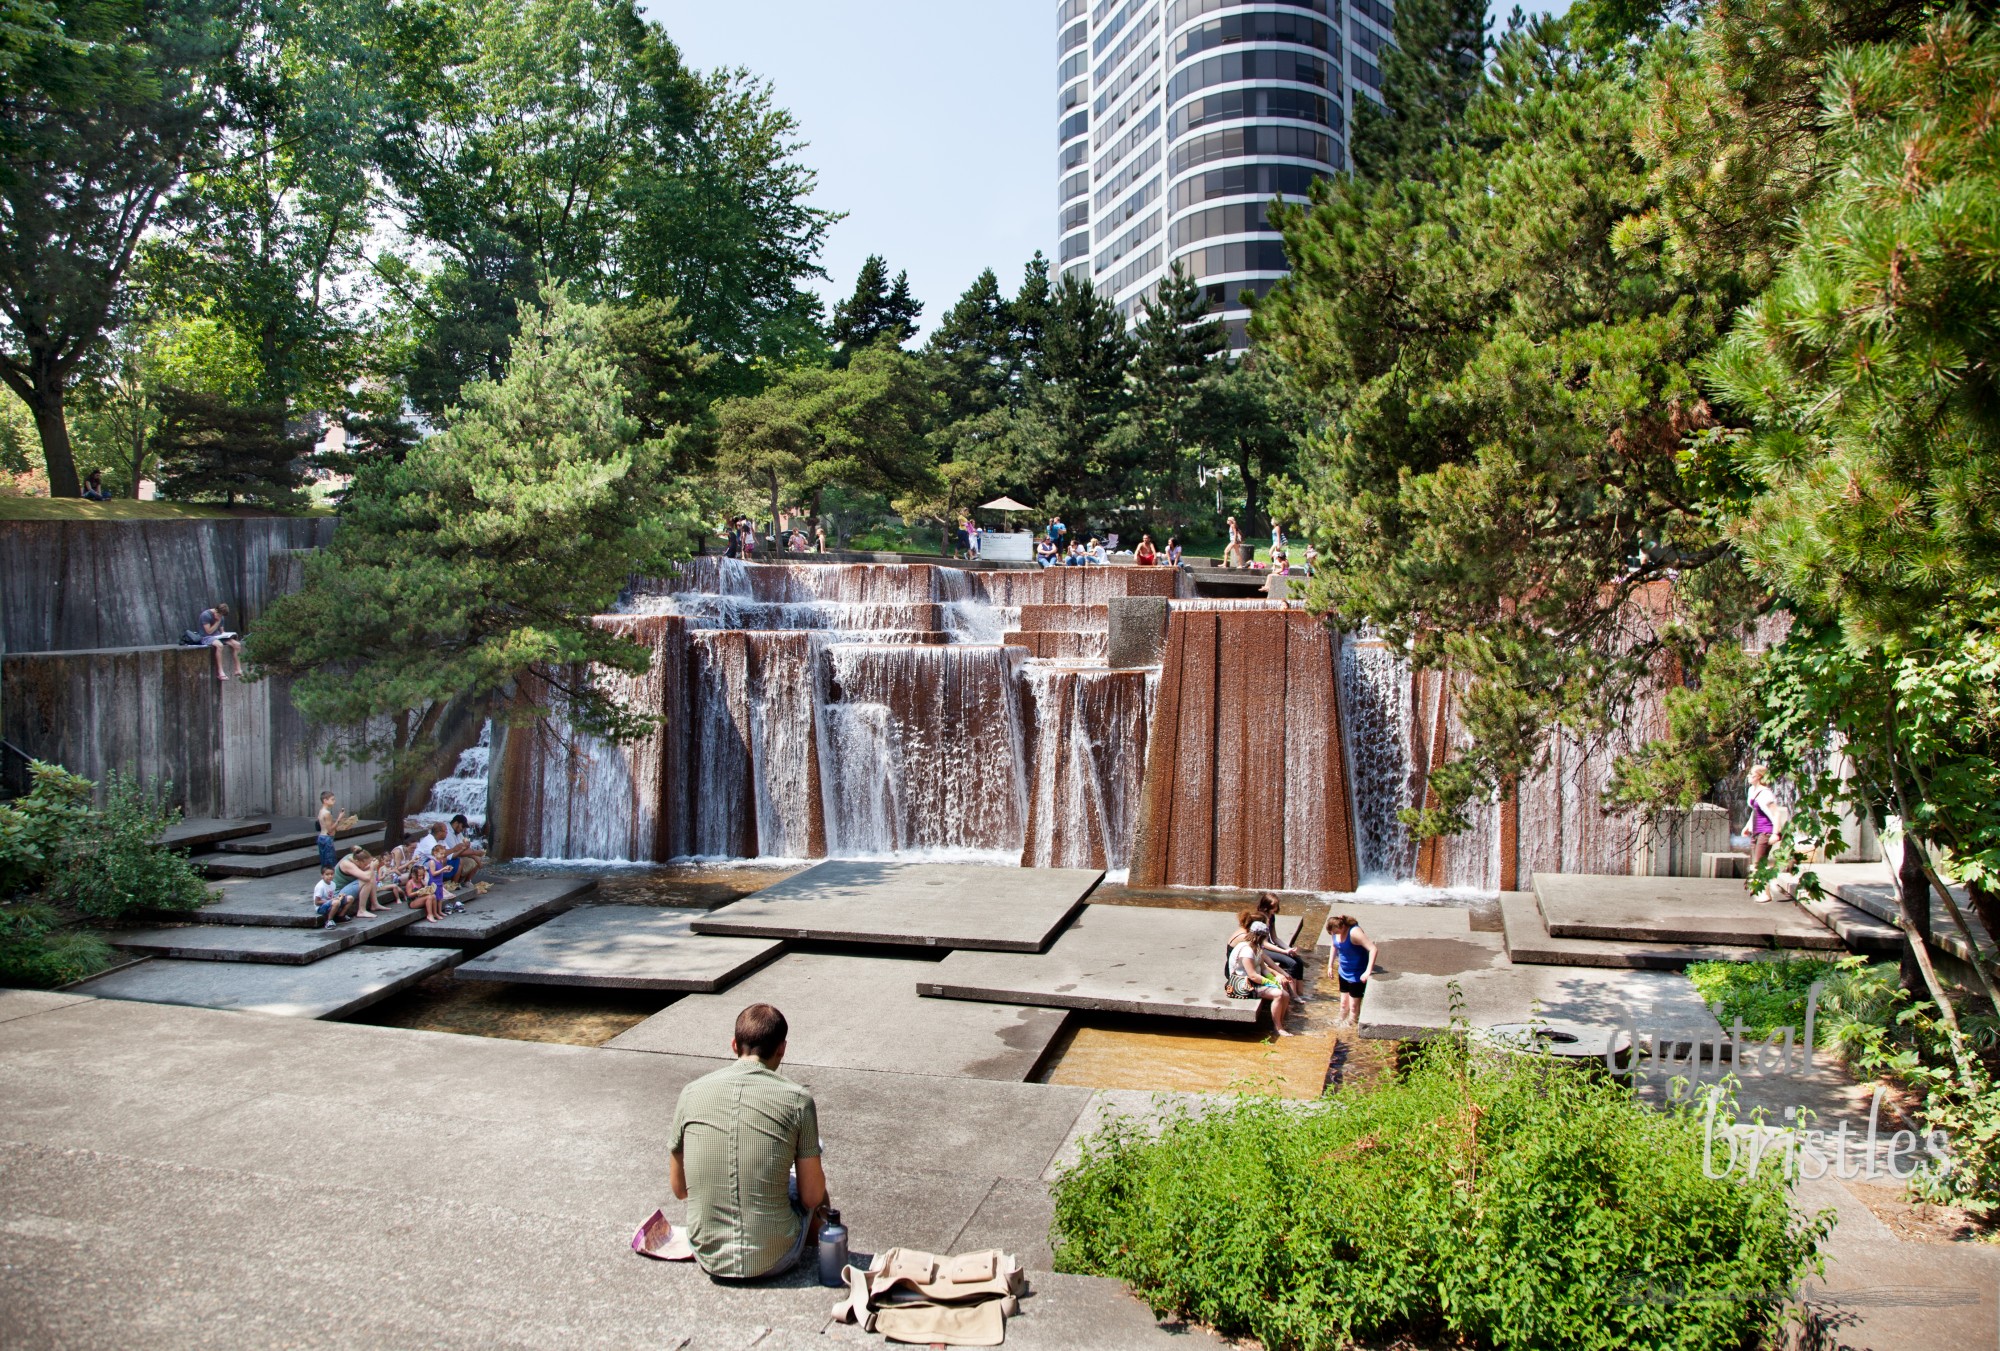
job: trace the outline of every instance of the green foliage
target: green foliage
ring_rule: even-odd
[[[0,904],[0,985],[47,988],[79,980],[109,965],[115,954],[102,937],[88,931],[64,927],[54,908],[38,904]]]
[[[1856,956],[1827,959],[1788,955],[1776,959],[1747,962],[1703,962],[1690,965],[1685,972],[1706,1004],[1720,1006],[1720,1017],[1725,1026],[1740,1017],[1749,1035],[1765,1039],[1784,1026],[1803,1031],[1809,989],[1815,982],[1826,982],[1816,1006],[1815,1039],[1817,1046],[1844,1049],[1856,1044],[1854,1028],[1889,1027],[1904,1000],[1895,963],[1870,963]]]
[[[1753,743],[1761,708],[1754,683],[1759,660],[1736,642],[1724,639],[1707,650],[1694,682],[1667,689],[1663,697],[1669,734],[1618,760],[1605,793],[1606,801],[1653,809],[1663,806],[1686,810],[1701,802],[1714,786],[1738,768]]]
[[[672,440],[641,441],[637,423],[623,412],[623,379],[607,336],[608,314],[551,287],[540,306],[525,306],[504,379],[471,384],[444,432],[412,450],[401,463],[371,464],[354,488],[331,546],[306,559],[303,590],[277,599],[245,642],[257,670],[291,676],[294,703],[315,723],[350,729],[335,742],[336,755],[384,760],[394,792],[437,751],[436,732],[448,709],[492,710],[530,667],[559,671],[593,662],[635,674],[647,668],[648,652],[593,625],[590,617],[607,610],[632,572],[665,566],[675,546],[676,500],[666,480]],[[646,721],[583,683],[566,692],[564,714],[578,728],[615,739],[643,733]],[[515,709],[509,716],[533,719],[547,712],[540,705]],[[399,820],[401,802],[392,796],[384,814]]]
[[[1429,175],[1433,153],[1460,138],[1468,105],[1484,83],[1484,67],[1490,47],[1487,10],[1483,0],[1402,0],[1394,6],[1394,44],[1379,52],[1382,104],[1364,96],[1353,99],[1353,125],[1348,142],[1356,177],[1381,183]]]
[[[92,813],[90,798],[92,783],[57,766],[38,761],[33,764],[30,792],[11,802],[0,801],[0,900],[24,895],[38,888],[61,863],[63,841],[82,830]]]
[[[139,911],[187,912],[200,908],[210,897],[201,875],[186,857],[158,845],[163,832],[179,815],[164,805],[160,795],[113,771],[102,784],[102,802],[64,835],[58,851],[58,868],[44,881],[45,896],[91,919],[118,919]]]
[[[911,294],[907,272],[898,272],[892,283],[888,278],[885,259],[873,254],[864,261],[851,296],[836,306],[828,334],[844,357],[885,340],[899,347],[913,335],[924,306]]]
[[[1732,294],[1682,270],[1657,244],[1627,238],[1658,204],[1646,165],[1632,149],[1650,63],[1676,60],[1673,48],[1598,47],[1592,34],[1563,19],[1542,19],[1507,34],[1453,141],[1430,158],[1430,181],[1339,179],[1320,188],[1312,205],[1275,209],[1296,269],[1259,308],[1252,325],[1328,414],[1277,514],[1299,521],[1322,558],[1308,597],[1348,628],[1369,624],[1424,664],[1472,677],[1461,709],[1473,746],[1431,779],[1442,807],[1423,829],[1455,829],[1461,807],[1538,764],[1554,726],[1590,735],[1615,725],[1633,700],[1653,690],[1669,652],[1687,669],[1763,600],[1745,580],[1713,509],[1687,489],[1682,456],[1690,436],[1710,422],[1692,366],[1711,346]],[[1656,594],[1672,580],[1671,605]]]
[[[0,92],[0,310],[0,380],[34,410],[52,495],[79,494],[65,412],[66,396],[83,363],[128,303],[128,274],[138,241],[184,206],[176,191],[189,159],[214,141],[220,91],[212,73],[227,60],[243,26],[247,8],[233,0],[53,0],[35,24],[8,30],[4,49],[8,68]]]
[[[173,500],[243,502],[282,508],[299,503],[299,463],[311,452],[312,437],[289,434],[285,409],[280,404],[241,406],[198,392],[167,387],[161,393],[159,420],[151,442],[160,464],[160,495]]]
[[[1410,1072],[1375,1091],[1336,1095],[1309,1106],[1250,1096],[1200,1116],[1171,1117],[1156,1138],[1131,1123],[1113,1123],[1055,1185],[1058,1269],[1121,1278],[1157,1312],[1175,1311],[1272,1348],[1341,1348],[1358,1339],[1443,1333],[1498,1348],[1733,1347],[1780,1323],[1782,1295],[1816,1265],[1814,1252],[1831,1221],[1793,1217],[1778,1177],[1711,1179],[1703,1174],[1700,1123],[1685,1110],[1653,1111],[1612,1081],[1537,1058],[1488,1059],[1445,1041],[1422,1052]]]
[[[1740,531],[1744,549],[1766,579],[1819,614],[1837,615],[1857,643],[1905,633],[1946,606],[1990,609],[2000,581],[2000,388],[1988,360],[2000,306],[2000,153],[1991,100],[2000,72],[2000,30],[1960,9],[1932,19],[1914,41],[1857,48],[1831,60],[1823,89],[1821,151],[1838,165],[1798,219],[1796,243],[1766,290],[1743,310],[1705,373],[1722,398],[1751,417],[1754,428],[1734,449],[1761,490]]]

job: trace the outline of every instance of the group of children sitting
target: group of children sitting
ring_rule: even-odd
[[[487,883],[472,884],[486,857],[470,840],[468,818],[459,814],[449,824],[435,823],[412,843],[398,846],[380,859],[365,849],[358,849],[330,866],[323,866],[312,896],[316,915],[329,928],[358,917],[384,914],[399,901],[423,910],[426,922],[465,910],[461,898],[469,886],[475,896],[487,890]]]

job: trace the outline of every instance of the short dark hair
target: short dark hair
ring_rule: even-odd
[[[771,1060],[788,1039],[788,1024],[783,1014],[775,1007],[767,1003],[757,1003],[742,1009],[735,1022],[734,1039],[739,1053],[752,1054],[765,1061]]]
[[[455,826],[460,826],[469,827],[469,819],[463,814],[455,814],[451,819],[451,824]]]
[[[323,790],[320,795],[320,800],[323,802],[329,799],[335,798],[337,794],[332,790]]]

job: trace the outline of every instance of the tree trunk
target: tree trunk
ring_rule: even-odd
[[[1967,882],[1968,897],[1975,912],[1989,939],[2000,947],[2000,896],[1975,883]]]
[[[1901,964],[1901,984],[1914,1000],[1931,998],[1917,947],[1928,944],[1932,935],[1931,920],[1933,909],[1929,879],[1924,867],[1923,845],[1905,829],[1902,860],[1896,879],[1906,930],[1906,942]]]
[[[39,372],[44,377],[34,384],[29,402],[41,443],[52,497],[81,497],[81,485],[75,467],[72,445],[66,422],[64,391],[60,382],[47,372]]]
[[[405,821],[407,814],[407,784],[398,776],[385,786],[382,797],[384,828],[383,847],[385,851],[393,849],[404,842],[405,834]]]
[[[1239,470],[1242,480],[1245,504],[1243,514],[1242,527],[1246,540],[1246,563],[1254,557],[1255,545],[1249,542],[1257,531],[1258,500],[1256,485],[1251,473],[1251,458],[1245,445],[1239,440]]]
[[[779,514],[779,485],[777,476],[774,472],[770,477],[770,497],[772,538],[775,538]]]

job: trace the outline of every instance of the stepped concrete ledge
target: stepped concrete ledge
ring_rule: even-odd
[[[112,1000],[126,1000],[310,1019],[333,1018],[354,1013],[458,962],[461,954],[452,949],[357,947],[302,966],[243,961],[152,959],[68,987],[72,992]]]
[[[926,960],[816,953],[790,953],[742,980],[723,995],[689,995],[605,1044],[613,1049],[671,1053],[728,1060],[736,1015],[749,1003],[768,1002],[793,1013],[786,1064],[1021,1082],[1029,1077],[1061,1029],[1067,1014],[1055,1009],[918,997],[918,984],[939,965]]]
[[[266,832],[271,828],[268,819],[249,819],[185,818],[167,827],[158,841],[165,848],[189,850]]]
[[[1877,951],[1889,956],[1901,950],[1901,911],[1895,881],[1884,862],[1854,864],[1812,864],[1801,871],[1816,874],[1822,888],[1833,897],[1892,929],[1895,935],[1893,945],[1884,939]],[[1945,905],[1932,893],[1931,945],[1963,961],[1974,961],[1973,954]],[[1971,931],[1980,955],[1989,963],[2000,957],[1974,915],[1964,886],[1954,885],[1951,893]]]
[[[399,939],[429,945],[474,945],[510,935],[567,910],[598,888],[592,879],[555,877],[511,877],[499,882],[486,895],[464,899],[465,912],[445,915],[438,922],[419,920],[400,932]]]
[[[1223,983],[1224,949],[1234,924],[1230,917],[1209,912],[1122,905],[1089,905],[1045,954],[1024,954],[984,951],[954,951],[917,985],[924,996],[1255,1025],[1261,1002],[1228,998]]]
[[[316,846],[318,831],[316,822],[310,818],[270,818],[268,832],[260,832],[230,839],[220,844],[219,850],[226,853],[271,854]],[[380,820],[362,820],[335,835],[337,840],[350,840],[361,836],[380,835],[385,824]]]
[[[321,927],[324,923],[316,917],[311,897],[318,873],[296,870],[266,877],[238,877],[212,881],[209,888],[214,900],[188,917],[203,924],[240,925],[304,929]]]
[[[1721,1029],[1687,977],[1673,972],[1511,964],[1505,956],[1502,934],[1470,933],[1449,943],[1385,942],[1376,973],[1369,983],[1360,1014],[1361,1036],[1384,1039],[1424,1039],[1447,1030],[1453,1018],[1453,985],[1465,1020],[1475,1028],[1539,1020],[1578,1028],[1667,1032],[1683,1037],[1720,1038]]]
[[[229,877],[263,878],[317,868],[319,859],[316,845],[309,844],[277,853],[216,852],[193,856],[189,861],[203,870],[212,878]],[[382,849],[383,837],[377,834],[365,838],[347,837],[340,839],[335,846],[336,855],[343,856],[359,848],[366,848],[372,851]]]
[[[1772,948],[1702,943],[1664,943],[1554,937],[1549,933],[1533,893],[1502,893],[1500,903],[1506,954],[1516,964],[1680,971],[1693,962],[1757,960],[1774,956]]]
[[[983,865],[828,861],[692,921],[695,932],[703,934],[1031,953],[1043,951],[1078,911],[1105,874],[1100,870],[1007,868]]]
[[[710,993],[725,989],[782,953],[784,944],[771,939],[711,936],[691,931],[688,912],[624,905],[595,905],[575,908],[461,965],[455,974],[461,979],[667,992]]]
[[[1875,957],[1895,957],[1904,947],[1902,932],[1899,926],[1837,898],[1803,898],[1797,903],[1836,933],[1852,952]],[[1949,916],[1940,916],[1948,928]]]
[[[629,1251],[629,1234],[657,1205],[682,1218],[666,1186],[669,1123],[678,1090],[716,1061],[325,1022],[231,1016],[206,1010],[0,992],[0,1203],[8,1268],[0,1318],[10,1344],[189,1351],[210,1346],[675,1348],[813,1351],[880,1341],[827,1326],[832,1294],[802,1274],[763,1286],[717,1286],[690,1266],[650,1262]],[[1099,1099],[1081,1088],[784,1066],[816,1095],[829,1179],[859,1253],[899,1244],[945,1253],[997,1246],[1020,1255],[1033,1287],[1007,1328],[1008,1351],[1220,1351],[1221,1342],[1196,1329],[1162,1326],[1114,1281],[1052,1274],[1046,1235],[1052,1208],[1043,1176]],[[274,1252],[342,1254],[302,1270]],[[449,1277],[420,1278],[448,1256]]]
[[[410,927],[422,913],[403,907],[374,916],[364,916],[338,924],[333,928],[286,928],[215,924],[197,924],[110,932],[105,937],[112,946],[131,953],[198,961],[268,963],[286,965],[307,965]]]
[[[1754,901],[1738,879],[1718,879],[1542,873],[1534,878],[1534,891],[1549,934],[1554,937],[1622,941],[1840,949],[1840,938],[1816,919],[1787,903]]]

